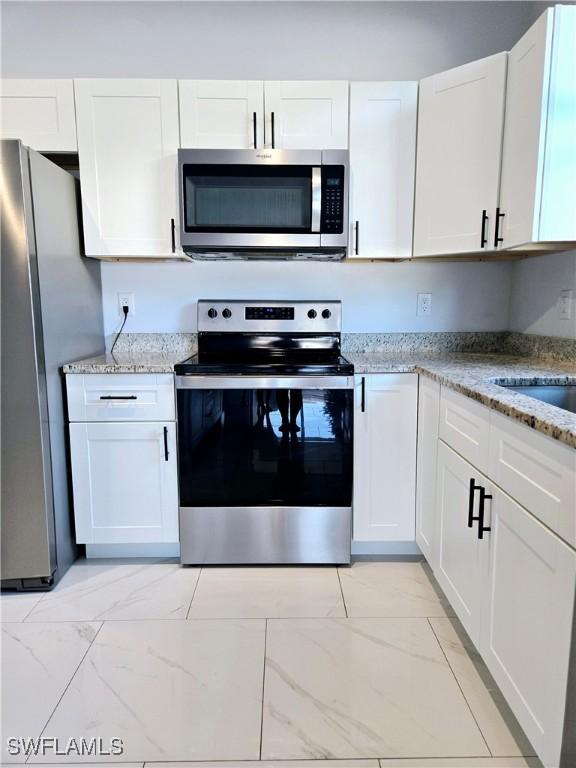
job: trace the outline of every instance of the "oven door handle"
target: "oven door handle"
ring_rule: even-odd
[[[336,375],[324,376],[279,376],[275,377],[257,376],[207,376],[192,374],[176,376],[176,389],[183,389],[223,390],[228,389],[263,389],[267,390],[280,389],[301,389],[305,390],[318,389],[326,390],[339,389],[354,389],[354,376],[340,376]]]
[[[311,227],[311,233],[320,233],[321,217],[322,187],[321,168],[316,166],[312,167],[312,204]]]

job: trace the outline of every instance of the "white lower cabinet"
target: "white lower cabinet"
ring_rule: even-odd
[[[490,531],[482,545],[489,553],[489,575],[485,590],[485,603],[480,650],[485,661],[509,704],[545,766],[555,768],[560,765],[560,748],[564,718],[576,574],[576,553],[543,525],[502,491],[492,487]]]
[[[421,376],[419,380],[418,406],[417,468],[416,503],[416,541],[432,568],[436,568],[438,551],[436,509],[436,481],[440,400],[440,384]]]
[[[415,535],[415,501],[418,375],[414,374],[375,374],[356,377],[355,396],[353,538],[362,542],[413,542]]]
[[[480,489],[487,486],[487,480],[472,466],[440,440],[438,448],[437,502],[436,511],[438,522],[438,559],[435,575],[472,641],[478,646],[480,637],[482,590],[486,580],[487,556],[486,540],[479,540],[477,520],[469,527],[470,516],[477,517]],[[470,482],[474,480],[474,492]]]
[[[76,539],[79,544],[126,544],[172,542],[178,542],[178,509],[176,427],[174,422],[79,422],[70,424],[70,434]]]

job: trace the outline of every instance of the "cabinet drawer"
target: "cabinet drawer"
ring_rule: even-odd
[[[442,387],[441,394],[439,435],[441,439],[472,464],[486,474],[488,470],[490,419],[490,412],[488,408],[465,396],[451,390]]]
[[[575,450],[506,417],[496,412],[491,412],[489,475],[494,482],[572,546],[576,546],[576,454]]]
[[[136,421],[170,421],[175,419],[174,383],[172,374],[71,374],[67,376],[67,385],[69,418],[70,422]]]

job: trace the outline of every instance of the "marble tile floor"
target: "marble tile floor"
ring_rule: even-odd
[[[181,568],[175,563],[79,561],[50,594],[1,594],[0,607],[2,626],[2,764],[22,763],[134,765],[246,768],[256,761],[265,768],[314,768],[320,759],[322,768],[537,768],[541,765],[424,563],[416,562],[359,562],[348,568]],[[58,756],[50,749],[43,755],[9,754],[7,738],[56,738],[60,747],[72,739],[122,739],[123,753],[115,756]]]

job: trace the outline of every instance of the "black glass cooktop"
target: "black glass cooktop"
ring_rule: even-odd
[[[176,375],[236,375],[259,376],[342,375],[353,375],[354,371],[353,364],[340,355],[328,359],[315,356],[305,356],[299,355],[293,358],[289,356],[263,359],[255,359],[243,361],[231,359],[224,360],[213,356],[206,357],[196,355],[174,366]]]

